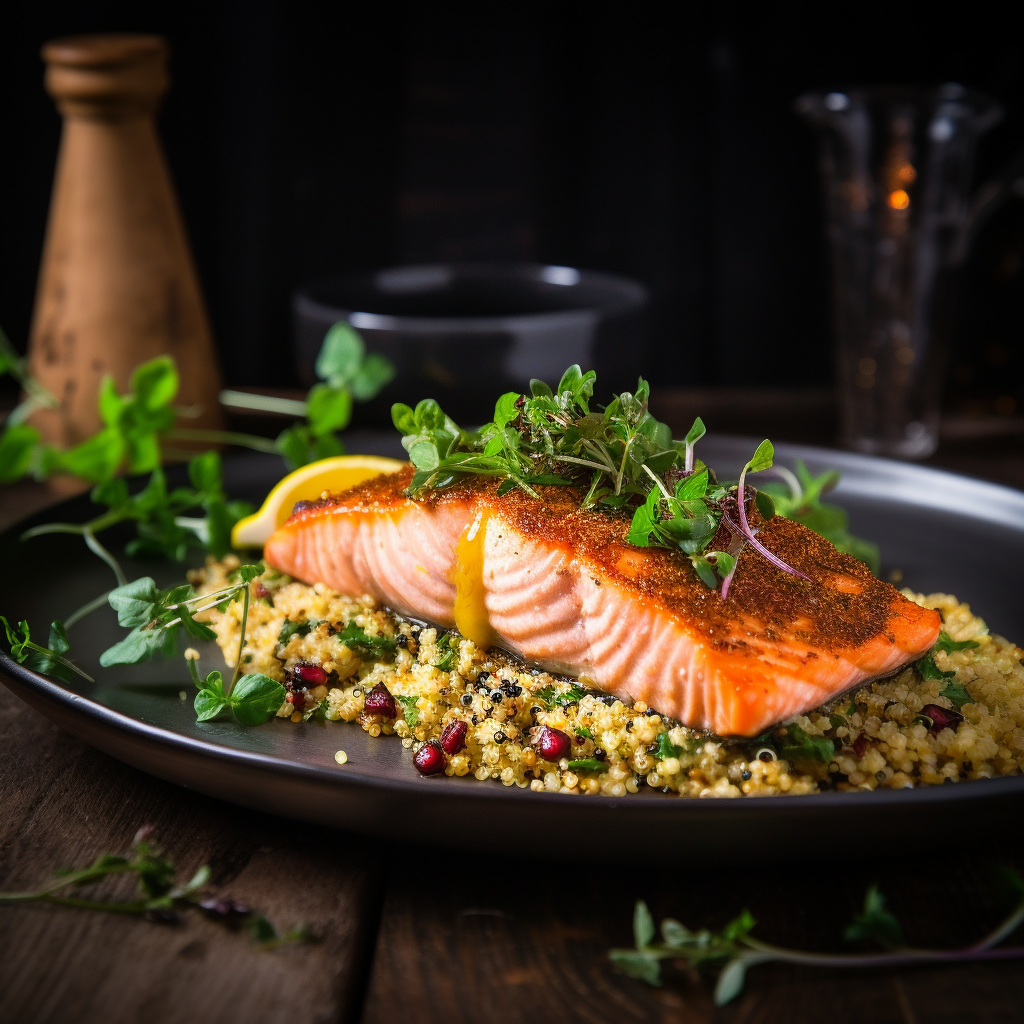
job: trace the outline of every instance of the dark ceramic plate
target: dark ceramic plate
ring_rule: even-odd
[[[913,790],[742,800],[684,800],[652,794],[617,799],[540,794],[471,779],[420,778],[397,739],[371,740],[357,725],[274,722],[251,730],[226,722],[196,724],[191,705],[192,693],[182,660],[107,670],[98,668],[98,655],[120,635],[113,613],[105,608],[73,627],[73,651],[97,682],[59,685],[0,656],[0,675],[16,694],[62,727],[116,758],[170,781],[245,806],[366,833],[482,850],[505,850],[529,836],[532,848],[553,854],[582,854],[615,860],[759,858],[799,855],[826,834],[847,850],[870,849],[879,835],[923,841],[973,833],[966,818],[983,828],[1024,806],[1024,776]],[[854,531],[881,543],[885,574],[898,567],[909,587],[955,593],[983,615],[996,633],[1024,639],[1024,605],[1018,591],[1024,559],[1024,493],[925,468],[826,450],[780,446],[776,457],[786,465],[802,457],[814,473],[835,467],[844,475],[835,496],[849,510]],[[27,618],[38,632],[110,586],[110,572],[74,537],[52,536],[21,544],[17,537],[29,523],[55,520],[84,521],[91,507],[84,496],[47,511],[0,536],[5,585],[0,610],[10,618]],[[229,490],[259,500],[279,474],[279,461],[268,459],[229,462]],[[721,473],[735,472],[754,448],[746,439],[708,438],[700,454]],[[154,574],[164,585],[180,575],[180,567],[127,563],[130,575]],[[392,443],[376,440],[353,449],[393,454]],[[336,750],[345,749],[350,759],[342,768],[333,760]],[[949,830],[950,811],[957,816],[958,829]]]

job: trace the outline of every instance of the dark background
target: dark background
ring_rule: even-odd
[[[899,7],[845,8],[846,21],[828,20],[819,6],[679,6],[673,23],[664,5],[515,3],[478,8],[416,4],[182,3],[64,2],[9,13],[0,35],[3,155],[0,165],[0,322],[18,346],[27,336],[60,127],[53,104],[43,91],[39,44],[55,35],[108,30],[158,32],[173,44],[172,89],[161,114],[161,129],[230,383],[274,386],[292,382],[289,300],[295,285],[330,272],[449,258],[529,259],[617,271],[642,280],[653,291],[651,376],[660,384],[815,385],[830,381],[826,262],[813,137],[792,111],[793,98],[811,86],[890,81],[957,81],[989,91],[1003,101],[1008,115],[980,148],[977,180],[987,177],[1024,142],[1024,83],[1021,39],[981,6],[928,22]],[[984,230],[970,262],[951,375],[960,401],[1010,411],[1006,398],[1022,375],[1024,203],[1016,199]]]

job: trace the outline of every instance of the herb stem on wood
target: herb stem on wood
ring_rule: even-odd
[[[621,972],[656,986],[661,984],[660,960],[686,960],[691,966],[719,970],[714,996],[716,1005],[728,1003],[742,990],[748,968],[770,962],[784,962],[816,967],[856,969],[1024,958],[1024,947],[996,947],[1024,923],[1024,881],[1012,868],[1001,868],[1002,882],[1011,889],[1015,901],[1012,911],[992,932],[967,947],[950,950],[924,949],[905,945],[899,920],[889,911],[877,886],[868,887],[863,910],[843,932],[847,941],[871,941],[883,947],[883,952],[846,954],[818,953],[789,949],[765,942],[749,934],[757,921],[745,910],[718,932],[691,931],[675,919],[667,918],[661,924],[663,942],[655,943],[655,924],[644,900],[637,901],[634,913],[634,949],[613,949],[607,955]]]

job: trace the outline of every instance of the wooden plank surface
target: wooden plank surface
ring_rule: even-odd
[[[50,723],[0,688],[0,890],[23,891],[46,882],[53,868],[85,865],[102,852],[125,852],[139,826],[149,825],[186,880],[204,862],[213,868],[213,889],[261,911],[280,929],[309,924],[321,941],[266,951],[253,945],[244,931],[236,933],[191,912],[180,925],[162,925],[131,917],[37,905],[0,907],[0,1020],[5,1024],[86,1022],[168,1024],[348,1021],[357,1015],[373,939],[375,893],[380,885],[364,840],[236,808],[147,776],[95,751]],[[130,896],[123,886],[104,886],[103,895]]]
[[[641,1022],[760,1024],[821,1020],[836,1024],[950,1024],[969,1020],[997,1024],[1021,1021],[1024,1004],[1024,962],[863,971],[824,970],[773,964],[751,968],[744,992],[726,1008],[714,1008],[709,981],[669,969],[662,989],[616,975],[605,956],[609,947],[630,946],[633,900],[645,897],[656,919],[673,915],[692,928],[718,928],[745,906],[760,922],[755,932],[763,940],[810,951],[857,952],[840,938],[844,927],[861,907],[866,885],[878,881],[913,942],[936,947],[966,945],[995,925],[1004,911],[990,880],[990,860],[1024,866],[1024,857],[1007,836],[978,860],[940,850],[891,848],[880,834],[876,864],[835,862],[843,837],[825,836],[800,864],[775,866],[751,849],[748,862],[731,867],[617,868],[587,864],[588,849],[600,836],[581,836],[579,860],[569,865],[532,859],[498,860],[463,854],[434,854],[409,848],[399,858],[385,905],[366,1005],[365,1024],[410,1020],[466,1024]],[[537,837],[518,836],[514,841],[528,850]]]

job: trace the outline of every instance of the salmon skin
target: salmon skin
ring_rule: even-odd
[[[726,735],[750,736],[922,656],[936,641],[941,623],[938,612],[917,606],[819,535],[781,516],[764,522],[751,505],[751,524],[764,546],[811,579],[794,578],[748,548],[741,556],[727,601],[699,579],[686,556],[669,550],[628,545],[629,515],[579,507],[579,494],[567,487],[538,487],[541,501],[517,489],[498,498],[496,480],[474,476],[415,501],[403,494],[412,477],[411,467],[312,503],[301,503],[265,545],[266,564],[307,583],[319,582],[352,597],[368,596],[398,612],[457,629],[483,647],[495,643],[548,670],[577,677],[624,700],[638,701],[691,727]]]

